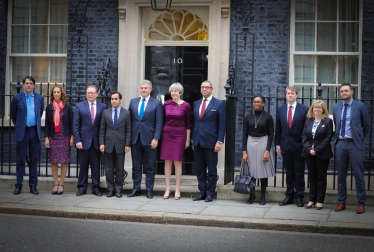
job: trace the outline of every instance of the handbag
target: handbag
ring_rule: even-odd
[[[256,179],[249,175],[249,171],[248,162],[242,162],[241,165],[240,175],[236,175],[235,178],[235,183],[233,191],[238,193],[245,194],[250,194],[255,192],[256,180]]]

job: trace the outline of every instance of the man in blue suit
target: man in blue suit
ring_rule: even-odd
[[[92,193],[97,196],[102,196],[100,185],[100,160],[101,154],[99,148],[99,132],[102,113],[107,107],[106,105],[98,101],[97,102],[98,92],[98,88],[94,85],[88,85],[86,88],[86,98],[87,100],[77,103],[74,111],[73,120],[73,129],[74,137],[80,160],[80,168],[77,186],[78,189],[77,196],[83,195],[87,193],[88,183],[88,168],[91,167],[92,185]]]
[[[276,125],[275,142],[277,154],[281,154],[283,159],[283,163],[286,173],[286,182],[287,186],[286,193],[286,198],[278,204],[281,206],[292,204],[295,197],[298,208],[304,206],[303,200],[305,187],[305,180],[304,176],[305,166],[305,160],[301,155],[303,147],[302,142],[302,135],[308,109],[308,107],[295,101],[298,95],[298,89],[294,86],[289,86],[286,90],[286,96],[287,104],[284,104],[278,107],[276,115]]]
[[[129,105],[129,109],[131,116],[131,152],[133,167],[132,173],[133,183],[133,189],[131,193],[126,196],[131,197],[140,196],[141,192],[142,168],[144,167],[146,174],[146,197],[150,199],[153,198],[153,191],[155,176],[155,169],[158,141],[161,137],[163,122],[163,108],[160,101],[150,96],[152,89],[152,83],[148,80],[143,80],[140,84],[140,97],[132,99]]]
[[[25,173],[25,166],[27,154],[27,150],[29,149],[29,158],[28,162],[29,170],[29,182],[30,192],[33,194],[39,194],[36,188],[38,183],[37,172],[37,167],[41,145],[40,144],[40,140],[42,139],[41,130],[41,119],[44,108],[44,97],[34,92],[35,82],[34,77],[28,76],[23,79],[23,86],[24,92],[15,95],[11,103],[11,108],[10,113],[11,119],[15,127],[16,151],[16,176],[17,180],[15,186],[14,194],[17,195],[21,193],[24,173]]]
[[[194,124],[192,138],[192,145],[194,150],[197,176],[198,183],[199,195],[192,200],[194,201],[205,200],[205,202],[212,202],[215,193],[217,180],[217,174],[218,152],[221,150],[224,139],[226,127],[226,114],[225,105],[222,101],[217,99],[212,96],[213,88],[211,81],[204,81],[201,85],[201,93],[204,98],[194,102],[193,118]]]
[[[349,83],[345,82],[341,84],[340,91],[340,95],[343,101],[334,105],[333,112],[333,117],[336,129],[335,137],[335,142],[336,150],[335,155],[338,168],[338,205],[334,210],[338,212],[344,210],[346,207],[346,198],[347,192],[346,181],[348,166],[348,162],[350,161],[355,180],[356,190],[358,202],[357,214],[361,214],[365,212],[365,205],[366,197],[363,162],[364,156],[364,137],[368,134],[370,127],[368,111],[366,106],[364,103],[357,101],[352,98],[354,91],[352,86]]]

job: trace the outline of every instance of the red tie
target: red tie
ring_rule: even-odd
[[[200,116],[200,118],[201,120],[205,112],[206,108],[206,103],[207,99],[204,99],[201,109]]]
[[[95,120],[94,113],[94,103],[91,103],[91,107],[90,110],[92,125],[94,122],[94,118]]]
[[[289,106],[288,117],[288,128],[290,129],[292,125],[292,106]]]

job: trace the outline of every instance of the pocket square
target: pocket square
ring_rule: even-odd
[[[320,126],[323,127],[325,127],[325,125]]]
[[[214,109],[212,110],[210,111],[217,111]]]

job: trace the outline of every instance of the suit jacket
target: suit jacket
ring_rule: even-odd
[[[62,124],[64,129],[64,136],[69,136],[73,135],[73,112],[71,107],[69,103],[68,103],[64,106],[63,111],[63,121],[59,123]],[[52,138],[53,137],[55,132],[54,129],[55,126],[53,121],[54,115],[53,105],[49,104],[48,104],[46,108],[45,126],[44,133],[44,137],[48,137]]]
[[[144,145],[150,145],[153,139],[160,139],[162,131],[163,123],[163,108],[162,103],[158,100],[152,97],[150,97],[146,106],[143,117],[140,121],[138,113],[138,108],[141,98],[142,97],[138,97],[131,100],[129,105],[129,109],[131,116],[131,145],[135,144],[138,138],[139,134],[141,134],[141,143]]]
[[[370,129],[369,117],[368,112],[367,106],[363,103],[353,99],[351,107],[351,114],[350,127],[354,143],[358,149],[363,150],[364,146],[364,138],[368,133]],[[343,107],[343,101],[342,101],[334,105],[333,110],[333,116],[335,127],[336,127],[335,144],[339,137],[341,126],[341,114]]]
[[[81,102],[77,103],[73,115],[73,127],[74,139],[75,143],[82,142],[84,150],[88,150],[90,147],[93,140],[95,148],[99,151],[99,131],[101,119],[102,112],[108,107],[106,105],[96,100],[96,113],[94,122],[92,125],[89,104],[87,100]]]
[[[119,154],[124,152],[125,145],[126,146],[130,147],[131,133],[131,123],[130,112],[126,109],[120,107],[120,111],[118,120],[116,128],[113,124],[112,113],[112,108],[105,109],[102,115],[101,120],[99,138],[99,145],[105,145],[105,152],[110,153],[114,151]]]
[[[278,107],[276,117],[276,124],[275,145],[280,146],[281,150],[288,150],[295,151],[303,149],[302,140],[302,135],[307,113],[309,108],[303,104],[297,103],[293,118],[292,124],[290,129],[288,129],[287,117],[288,109],[288,105],[284,104]]]
[[[226,114],[225,103],[213,97],[212,98],[208,105],[202,118],[200,120],[199,110],[202,102],[202,98],[194,103],[194,112],[193,110],[194,123],[192,137],[192,143],[195,148],[199,143],[202,148],[214,148],[217,142],[217,141],[224,142],[224,139],[226,127]]]
[[[313,149],[316,153],[316,159],[330,159],[333,155],[331,148],[331,142],[333,134],[333,122],[330,118],[326,118],[322,119],[315,132],[315,136],[314,139],[312,135],[312,131],[314,120],[314,118],[310,118],[306,120],[302,136],[302,142],[304,147],[301,155],[305,158],[310,155],[310,150]]]
[[[15,137],[16,141],[22,141],[24,137],[26,128],[27,127],[26,122],[27,118],[26,97],[24,91],[14,96],[11,103],[10,114],[11,119],[15,127]],[[38,136],[40,141],[42,139],[41,128],[41,118],[43,113],[44,107],[44,97],[34,92],[34,101],[35,117]]]

